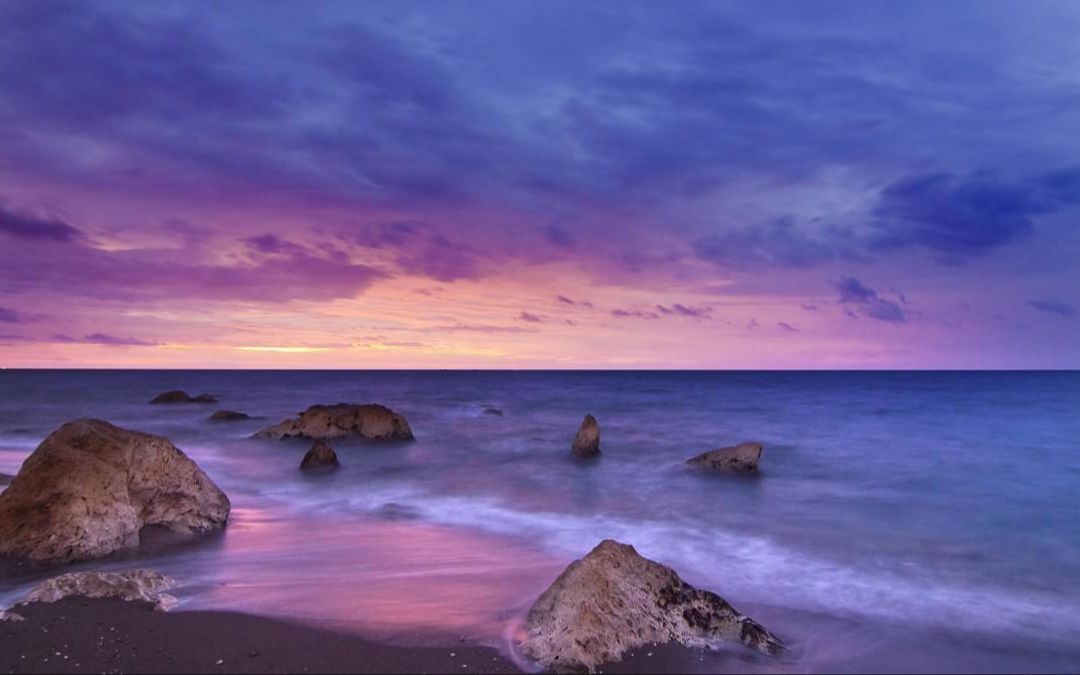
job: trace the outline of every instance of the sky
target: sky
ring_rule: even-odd
[[[907,368],[1080,368],[1080,4],[1073,2],[562,2],[324,2],[174,3],[0,0],[0,367],[903,369]]]

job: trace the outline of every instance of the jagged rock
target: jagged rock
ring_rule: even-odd
[[[618,662],[627,651],[648,645],[676,641],[690,647],[718,648],[725,643],[740,643],[769,655],[777,655],[785,649],[783,643],[763,627],[737,611],[718,595],[687,585],[672,569],[640,556],[633,547],[606,539],[583,558],[571,564],[539,598],[527,614],[525,639],[521,646],[521,652],[545,668],[560,673],[593,672],[600,664]]]
[[[381,441],[388,440],[413,440],[414,436],[405,417],[384,406],[376,404],[361,405],[341,403],[336,405],[315,405],[302,412],[297,419],[289,419],[255,433],[252,438],[288,439],[293,438],[326,439],[350,437]]]
[[[499,409],[492,407],[488,407],[483,411],[483,415],[488,416],[494,416],[503,417],[504,413]]]
[[[7,622],[22,622],[27,620],[22,616],[14,612],[0,610],[0,623]]]
[[[230,503],[227,497],[191,459],[165,438],[120,428],[100,420],[82,419],[65,424],[45,439],[25,462],[12,484],[0,494],[0,554],[61,562],[105,556],[117,550],[138,545],[142,528],[149,525],[164,526],[178,532],[204,531],[224,527],[230,512]]]
[[[300,466],[301,470],[309,470],[339,468],[340,464],[337,456],[333,448],[323,441],[319,440],[311,447],[305,455]]]
[[[104,598],[116,598],[126,601],[139,601],[151,603],[157,611],[167,611],[177,604],[176,598],[164,592],[176,587],[176,583],[173,579],[155,571],[136,569],[120,572],[83,572],[69,573],[47,580],[31,591],[22,604],[37,603],[51,603],[73,596],[97,599]]]
[[[207,394],[203,394],[193,397],[181,390],[176,390],[163,393],[159,395],[150,401],[151,404],[166,404],[189,403],[216,403],[217,399],[211,395]]]
[[[591,415],[586,415],[573,440],[572,447],[572,452],[575,456],[582,457],[593,457],[600,454],[600,429],[598,423],[594,417]]]
[[[209,418],[212,421],[236,421],[249,419],[248,415],[244,413],[228,410],[218,410],[212,414]]]
[[[760,443],[746,442],[735,446],[722,448],[704,453],[687,461],[691,465],[704,470],[749,473],[756,473],[758,469],[758,464],[764,447]]]

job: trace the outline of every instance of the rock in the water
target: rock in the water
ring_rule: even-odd
[[[252,438],[288,439],[293,438],[326,439],[349,437],[381,441],[414,439],[410,426],[405,417],[384,406],[376,404],[361,405],[341,403],[336,405],[315,405],[302,412],[298,419],[289,419],[255,433]]]
[[[180,390],[162,393],[150,401],[151,404],[201,403],[216,403],[218,399],[208,394],[204,394],[194,397]]]
[[[7,485],[13,480],[13,476],[5,474],[0,474],[0,485]]]
[[[336,453],[333,448],[323,441],[319,440],[311,447],[305,455],[300,466],[301,470],[311,470],[320,469],[339,468],[340,466]]]
[[[73,596],[97,599],[104,598],[116,598],[126,601],[140,601],[153,604],[156,610],[166,611],[174,606],[177,602],[176,598],[164,592],[177,586],[174,580],[155,571],[136,569],[120,572],[80,572],[66,574],[47,580],[30,592],[22,604],[37,603],[51,603]]]
[[[492,407],[488,407],[483,411],[483,415],[488,416],[494,416],[503,417],[504,413],[500,409]]]
[[[687,461],[687,463],[695,467],[712,471],[720,471],[750,473],[756,473],[763,448],[762,444],[753,442],[746,442],[735,446],[722,448],[704,453]]]
[[[766,654],[775,655],[785,650],[783,643],[763,627],[737,611],[718,595],[689,586],[672,569],[640,556],[633,547],[606,539],[586,556],[570,565],[530,609],[526,623],[526,636],[520,650],[547,669],[557,672],[593,672],[600,664],[618,662],[627,651],[649,645],[676,641],[687,646],[716,648],[725,643],[740,643]]]
[[[391,502],[383,505],[379,510],[379,514],[386,520],[417,520],[420,516],[419,511],[414,507]]]
[[[600,429],[598,423],[594,417],[591,415],[586,415],[579,429],[574,438],[572,445],[572,452],[575,456],[582,457],[592,457],[600,454]]]
[[[209,419],[212,421],[236,421],[249,419],[248,415],[244,413],[228,410],[218,410],[211,415]]]
[[[0,494],[0,554],[62,562],[100,557],[139,544],[141,528],[150,525],[164,526],[178,532],[202,531],[224,527],[230,512],[230,500],[194,462],[166,438],[120,428],[100,420],[82,419],[65,424],[44,440],[26,461],[10,486]]]

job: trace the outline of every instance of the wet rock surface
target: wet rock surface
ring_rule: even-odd
[[[783,643],[758,623],[740,613],[715,593],[694,588],[685,582],[670,568],[640,556],[633,547],[606,539],[583,558],[571,564],[539,598],[529,611],[526,622],[526,637],[520,647],[522,653],[547,669],[560,673],[593,672],[601,665],[620,661],[628,651],[650,645],[677,642],[689,647],[719,647],[725,644],[741,644],[768,655],[779,655],[784,649]]]
[[[320,440],[315,443],[306,453],[300,465],[300,469],[307,471],[334,469],[340,468],[340,464],[336,453],[333,448],[324,441]]]
[[[574,456],[585,458],[598,456],[600,453],[600,429],[597,420],[591,415],[586,415],[575,436],[572,443],[572,452]]]
[[[175,390],[160,394],[150,401],[151,404],[170,404],[193,403],[216,403],[217,399],[213,396],[209,394],[203,394],[193,397],[181,390]]]
[[[145,602],[153,605],[156,610],[166,611],[176,604],[176,599],[165,592],[177,586],[173,579],[155,571],[138,569],[119,572],[80,572],[65,574],[45,581],[30,592],[22,604],[39,603],[53,603],[69,597],[78,597],[98,599],[114,598],[129,602]]]
[[[704,453],[687,461],[691,466],[708,471],[744,473],[752,474],[758,472],[758,466],[763,449],[762,443],[746,442],[738,445],[718,449]]]
[[[403,415],[379,404],[368,404],[362,405],[342,403],[334,405],[315,405],[300,413],[298,418],[290,419],[259,431],[252,437],[259,439],[278,439],[301,438],[314,439],[354,438],[376,441],[403,441],[415,439],[410,426]]]

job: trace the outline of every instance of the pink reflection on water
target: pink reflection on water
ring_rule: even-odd
[[[261,509],[237,508],[225,536],[216,547],[169,560],[169,571],[185,583],[183,609],[225,609],[303,619],[388,636],[408,637],[411,641],[451,633],[496,643],[510,620],[522,613],[566,565],[525,542],[412,521],[404,522],[325,514],[305,518],[279,517]]]

